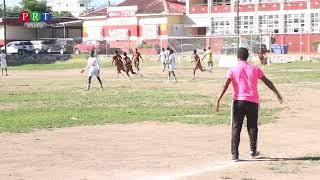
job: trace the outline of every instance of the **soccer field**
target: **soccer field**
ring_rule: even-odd
[[[108,62],[103,62],[101,76],[106,90],[99,91],[98,81],[93,78],[91,91],[84,91],[86,84],[86,74],[79,74],[86,62],[85,58],[76,58],[67,62],[45,65],[30,65],[10,67],[9,76],[0,78],[0,138],[1,154],[6,154],[0,165],[0,179],[40,179],[45,176],[55,179],[102,179],[107,176],[113,179],[156,179],[176,179],[188,177],[192,179],[268,179],[270,175],[278,179],[299,179],[296,170],[305,177],[312,179],[320,177],[318,173],[320,168],[319,159],[320,145],[317,140],[319,123],[317,112],[319,107],[320,71],[320,63],[299,63],[277,64],[262,67],[267,77],[273,81],[284,98],[284,104],[279,104],[274,94],[260,82],[259,89],[261,101],[259,121],[262,125],[259,134],[261,141],[260,145],[269,161],[245,162],[239,165],[242,173],[237,173],[231,170],[234,165],[224,162],[229,158],[229,133],[230,107],[232,91],[230,87],[222,103],[221,112],[214,112],[214,105],[223,84],[227,68],[215,68],[213,72],[198,72],[196,80],[192,80],[192,64],[188,63],[177,64],[177,83],[167,83],[167,74],[163,72],[158,62],[148,61],[142,63],[141,68],[144,78],[133,76],[132,81],[122,77],[116,80],[116,69]],[[243,132],[242,152],[248,151],[247,135]],[[256,169],[249,172],[246,167]]]
[[[192,77],[192,64],[185,63],[178,65],[177,74],[179,83],[169,83],[158,62],[147,62],[142,65],[143,78],[133,76],[132,82],[122,77],[115,79],[115,69],[107,61],[101,65],[108,68],[102,69],[102,77],[105,87],[105,91],[99,92],[97,80],[93,78],[93,86],[90,92],[84,91],[86,83],[86,74],[80,74],[80,67],[84,67],[85,59],[75,59],[68,62],[45,65],[29,65],[13,67],[8,78],[1,78],[1,91],[0,108],[2,119],[0,123],[0,131],[20,132],[29,131],[34,129],[64,127],[82,125],[90,125],[108,123],[128,123],[148,121],[174,122],[198,124],[225,124],[229,122],[229,105],[231,101],[230,94],[224,99],[222,111],[218,113],[213,112],[216,97],[220,91],[227,69],[221,68],[216,68],[213,73],[205,72],[198,72],[198,78],[193,82]],[[290,65],[275,65],[271,67],[265,67],[268,76],[281,86],[278,82],[294,83],[302,81],[315,81],[320,77],[319,72],[310,71],[304,72],[290,72]],[[261,124],[276,120],[280,107],[272,107],[267,104],[276,98],[261,85],[261,90],[263,106],[261,108]],[[314,68],[315,65],[320,67],[319,64],[292,64],[293,69]]]

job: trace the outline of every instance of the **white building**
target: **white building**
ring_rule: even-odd
[[[67,11],[71,12],[73,16],[78,17],[80,16],[80,13],[86,10],[90,7],[90,4],[91,0],[55,0],[51,1],[48,1],[48,5],[51,6],[53,11],[57,11],[59,12],[63,11]]]

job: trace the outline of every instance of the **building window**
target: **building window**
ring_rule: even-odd
[[[81,5],[80,3],[80,7],[85,7],[85,4],[82,3]]]
[[[230,34],[230,25],[229,18],[221,17],[214,17],[216,18],[211,18],[211,34],[214,35],[221,35]]]
[[[285,32],[287,33],[291,33],[304,32],[305,28],[305,25],[304,14],[288,14],[286,15],[285,16]]]
[[[212,3],[213,6],[220,5],[230,5],[231,4],[231,0],[213,0]]]
[[[311,27],[311,32],[318,32],[319,34],[320,30],[320,13],[312,13],[311,16],[311,25],[312,29]]]
[[[250,4],[255,3],[255,0],[240,0],[240,4]]]
[[[239,33],[242,34],[249,34],[254,33],[254,24],[253,26],[254,20],[254,16],[239,16]],[[237,24],[237,20],[235,17],[235,25]]]
[[[259,17],[259,32],[262,33],[278,33],[279,31],[279,15],[262,15],[260,16]]]

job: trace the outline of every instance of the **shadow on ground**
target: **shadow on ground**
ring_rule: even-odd
[[[244,162],[261,161],[320,161],[320,156],[306,156],[304,157],[300,157],[288,158],[282,157],[284,158],[279,158],[265,157],[261,157],[254,159],[245,160],[245,159],[238,161],[240,162]]]

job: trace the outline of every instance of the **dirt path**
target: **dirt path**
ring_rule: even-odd
[[[186,124],[150,122],[135,124],[128,124],[122,125],[114,124],[99,126],[65,128],[53,130],[44,130],[23,134],[0,134],[0,179],[55,179],[179,179],[242,179],[247,177],[259,179],[303,179],[320,179],[320,163],[303,165],[309,167],[298,173],[281,173],[270,170],[270,163],[284,162],[290,165],[300,160],[292,160],[311,154],[320,156],[320,141],[318,140],[320,123],[318,113],[320,106],[319,98],[320,94],[319,90],[308,89],[301,87],[293,87],[284,85],[280,87],[287,102],[281,106],[286,108],[281,114],[279,120],[275,123],[260,126],[259,141],[259,148],[267,159],[258,161],[245,161],[237,163],[230,163],[229,144],[229,126],[221,126],[187,125]],[[240,150],[242,159],[248,159],[248,139],[244,128]],[[273,161],[269,158],[287,158],[286,161]],[[70,71],[68,75],[76,75],[79,71]],[[272,96],[270,92],[263,96]],[[57,78],[64,78],[60,73]],[[202,93],[209,92],[205,88]],[[38,77],[45,78],[40,73]]]
[[[271,124],[264,125],[260,127],[259,142],[259,148],[262,152],[262,158],[257,160],[250,160],[248,159],[238,163],[238,168],[227,167],[222,169],[203,172],[189,176],[185,176],[181,179],[243,179],[291,179],[320,179],[320,144],[318,139],[319,135],[320,119],[318,115],[320,107],[319,96],[320,98],[320,91],[300,88],[287,93],[287,109],[283,111],[278,122]],[[246,153],[248,139],[245,133],[243,133],[242,152]]]

